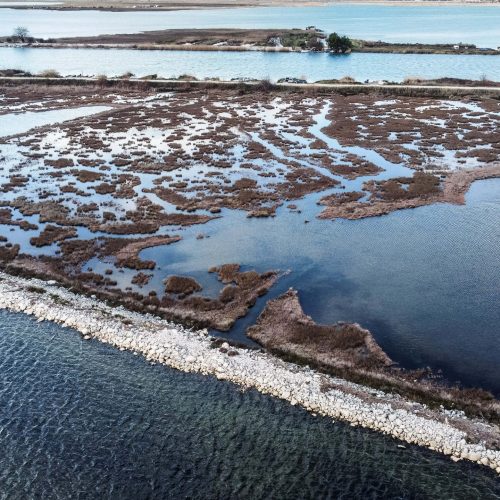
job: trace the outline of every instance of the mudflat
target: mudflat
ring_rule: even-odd
[[[3,85],[0,117],[15,119],[23,112],[40,113],[89,108],[89,115],[2,137],[1,215],[0,267],[10,273],[52,280],[83,294],[93,295],[136,311],[147,312],[187,325],[227,331],[276,285],[284,269],[251,268],[244,262],[223,262],[205,268],[206,276],[200,281],[200,268],[180,274],[165,273],[156,261],[165,249],[183,246],[189,228],[197,228],[196,242],[208,237],[206,229],[233,210],[246,214],[241,229],[262,217],[280,217],[280,206],[301,218],[296,202],[313,195],[317,197],[317,217],[354,219],[384,215],[392,211],[439,203],[464,203],[464,194],[474,180],[500,176],[500,101],[491,97],[440,98],[408,96],[386,96],[375,91],[352,94],[333,90],[319,93],[314,86],[280,91],[265,82],[251,87],[186,88],[165,92],[125,81],[108,88],[105,81],[80,86],[31,84]],[[268,349],[377,385],[382,383],[418,395],[438,394],[441,401],[462,402],[462,408],[498,419],[496,402],[485,392],[439,392],[424,373],[401,374],[390,370],[390,360],[360,325],[316,325],[301,312],[298,296],[293,293],[268,303],[249,335]],[[410,381],[425,377],[425,388]]]
[[[0,113],[6,115],[22,111],[47,111],[108,103],[109,110],[53,126],[47,126],[2,139],[9,151],[0,160],[7,165],[0,179],[3,194],[0,224],[32,232],[29,244],[20,249],[17,235],[7,233],[1,250],[4,264],[11,268],[36,270],[43,275],[55,274],[86,289],[124,298],[139,307],[162,310],[172,317],[226,329],[245,313],[245,306],[234,309],[229,320],[212,317],[207,311],[217,308],[228,309],[234,297],[248,306],[273,285],[277,277],[270,269],[255,270],[252,276],[235,274],[227,284],[238,285],[236,290],[224,289],[219,299],[201,301],[190,294],[142,295],[140,284],[148,279],[140,274],[126,290],[119,289],[114,274],[124,267],[154,274],[155,260],[141,260],[139,253],[146,248],[183,244],[178,230],[195,225],[203,226],[224,215],[224,210],[242,210],[248,218],[275,217],[277,208],[285,204],[294,212],[294,201],[319,192],[317,217],[355,219],[382,215],[396,210],[442,202],[464,204],[464,194],[474,180],[500,176],[500,102],[494,98],[449,100],[421,97],[386,98],[375,93],[351,95],[317,95],[312,91],[278,92],[258,87],[250,92],[226,89],[189,90],[167,93],[135,88],[107,90],[101,86],[70,87],[34,85],[20,85],[3,87],[4,105]],[[86,263],[95,258],[110,260],[109,270],[103,275],[90,271]],[[37,258],[30,249],[50,247],[49,255]],[[251,295],[238,296],[245,289]]]

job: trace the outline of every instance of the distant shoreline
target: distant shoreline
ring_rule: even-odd
[[[21,10],[27,9],[65,11],[93,10],[111,12],[135,12],[197,10],[248,8],[278,7],[289,8],[335,6],[344,4],[351,5],[377,5],[414,7],[435,6],[459,6],[482,7],[500,7],[500,1],[449,0],[337,0],[328,2],[303,0],[299,3],[283,0],[268,0],[264,2],[252,3],[237,0],[231,1],[209,0],[205,2],[200,1],[178,0],[174,1],[164,0],[159,0],[153,5],[142,0],[135,2],[131,1],[119,6],[115,5],[112,1],[106,1],[99,3],[88,0],[84,0],[76,2],[68,2],[64,0],[51,4],[33,2],[33,5],[22,5],[28,2],[21,0],[10,0],[8,5],[0,5],[0,8],[9,8]]]

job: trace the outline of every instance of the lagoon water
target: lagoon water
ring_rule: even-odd
[[[38,323],[28,316],[0,311],[0,441],[2,448],[2,466],[0,470],[0,498],[92,499],[217,498],[335,498],[408,499],[413,498],[494,499],[500,497],[500,487],[495,472],[468,462],[455,464],[445,457],[415,446],[398,447],[397,441],[374,433],[308,414],[303,410],[253,391],[242,392],[232,384],[193,374],[186,374],[159,366],[151,366],[143,359],[93,341],[83,341],[77,333],[50,323]]]
[[[485,76],[490,79],[500,81],[500,56],[472,55],[388,54],[355,53],[348,55],[340,55],[304,53],[221,52],[177,51],[149,51],[118,49],[97,50],[89,49],[63,49],[17,48],[0,48],[0,69],[14,68],[37,73],[47,69],[54,69],[62,75],[88,75],[105,74],[109,76],[117,76],[130,71],[137,76],[156,74],[162,77],[176,77],[187,74],[200,78],[216,77],[225,79],[250,77],[260,79],[268,77],[274,80],[285,77],[305,78],[309,81],[338,78],[348,75],[360,80],[378,80],[401,81],[410,75],[425,78],[453,77],[479,80]]]
[[[237,323],[227,337],[244,341],[246,327],[253,323],[269,298],[277,296],[291,287],[297,288],[304,311],[320,324],[344,321],[357,322],[371,330],[382,347],[394,360],[409,368],[430,366],[443,372],[450,381],[460,381],[469,386],[482,386],[500,396],[500,345],[499,341],[500,307],[500,179],[475,182],[466,197],[466,206],[439,204],[395,212],[386,216],[354,221],[316,219],[320,208],[315,204],[322,194],[311,195],[296,203],[302,213],[289,212],[283,205],[273,219],[247,219],[244,212],[225,210],[221,219],[211,222],[202,228],[194,227],[182,231],[183,240],[180,244],[143,250],[140,257],[156,261],[161,272],[151,280],[149,287],[162,293],[162,278],[170,274],[192,275],[203,285],[206,292],[215,293],[213,275],[206,272],[209,267],[229,262],[240,262],[248,269],[289,271],[250,311],[249,315]],[[92,261],[89,266],[102,273],[109,264]],[[128,286],[134,273],[126,271],[122,276]],[[210,238],[195,239],[200,230]]]
[[[78,118],[105,111],[111,108],[104,106],[83,106],[79,108],[71,108],[63,110],[52,110],[40,112],[33,111],[29,112],[25,112],[18,114],[12,114],[0,115],[0,137],[10,135],[23,133],[33,128],[52,123],[56,120],[61,122]]]
[[[34,37],[82,36],[104,34],[129,33],[151,30],[182,28],[304,28],[310,24],[329,32],[337,31],[355,38],[396,42],[449,43],[474,43],[482,47],[497,47],[500,43],[500,8],[496,6],[456,5],[427,5],[335,4],[330,6],[282,8],[239,8],[182,11],[132,12],[58,11],[28,9],[22,10],[0,9],[0,36],[9,36],[17,26],[27,26]]]
[[[185,11],[131,12],[59,11],[28,9],[0,9],[0,35],[10,35],[17,26],[27,26],[34,37],[79,36],[135,32],[174,28],[290,28],[314,25],[328,32],[337,31],[359,38],[397,42],[447,43],[468,42],[483,47],[496,47],[500,45],[500,7],[463,5],[443,6],[417,6],[351,4],[315,7],[220,9]],[[103,74],[114,76],[130,71],[139,76],[154,74],[169,77],[190,74],[199,78],[214,77],[225,79],[246,77],[278,79],[284,77],[305,78],[310,81],[351,76],[361,80],[384,80],[400,81],[409,76],[436,78],[445,76],[472,79],[479,79],[485,76],[493,80],[500,80],[500,57],[475,55],[355,54],[348,56],[333,56],[325,54],[244,53],[210,52],[108,50],[104,51],[60,49],[34,49],[0,48],[0,69],[17,68],[35,73],[47,69],[55,69],[63,75],[78,74],[90,75]]]

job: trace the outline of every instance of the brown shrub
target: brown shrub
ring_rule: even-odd
[[[218,274],[218,279],[226,284],[235,281],[237,273],[238,273],[241,265],[234,263],[230,264],[226,264],[214,269]]]
[[[238,289],[236,286],[230,285],[228,285],[224,287],[219,296],[220,301],[225,304],[226,303],[230,302],[236,298]]]
[[[316,346],[319,350],[328,351],[339,349],[345,350],[361,347],[365,344],[365,332],[349,324],[345,324],[329,326],[317,325],[314,326],[297,324],[290,336],[290,340],[294,343],[311,346],[312,345]]]
[[[19,252],[21,246],[17,245],[16,245],[9,247],[5,245],[1,245],[3,246],[0,246],[0,261],[8,262],[14,260],[17,256]]]
[[[152,276],[151,274],[146,274],[142,272],[139,272],[132,278],[131,283],[142,287],[143,286],[147,284],[150,280]]]
[[[71,173],[79,180],[77,181],[84,183],[89,182],[93,182],[102,178],[102,174],[93,171],[87,170],[73,170]]]
[[[165,282],[166,287],[165,288],[166,292],[170,293],[188,295],[194,292],[201,291],[202,287],[194,278],[182,276],[169,276]]]

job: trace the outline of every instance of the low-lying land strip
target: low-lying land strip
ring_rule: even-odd
[[[23,41],[14,36],[0,37],[0,45],[27,45],[34,48],[92,48],[99,49],[114,48],[152,50],[238,51],[252,50],[289,52],[294,51],[308,51],[321,52],[329,50],[328,39],[323,31],[311,27],[306,29],[170,29],[128,34],[121,34],[43,39],[29,38]],[[478,55],[500,55],[498,48],[482,48],[472,44],[459,43],[455,44],[397,43],[356,39],[351,40],[347,39],[349,45],[341,50],[347,52],[419,54]]]
[[[55,286],[55,282],[21,279],[0,272],[0,308],[30,314],[39,319],[52,321],[79,331],[85,339],[95,339],[123,350],[128,350],[142,354],[150,361],[188,372],[196,372],[233,382],[244,387],[253,387],[260,391],[302,406],[311,412],[324,415],[387,434],[403,441],[427,447],[450,456],[454,461],[466,459],[491,468],[500,473],[500,452],[498,448],[499,431],[496,427],[479,420],[473,420],[456,411],[434,410],[401,397],[371,389],[280,360],[266,353],[231,346],[208,336],[205,331],[189,331],[153,316],[133,313],[120,307],[114,308],[96,300],[82,297]]]
[[[126,48],[172,50],[264,50],[284,51],[308,49],[311,41],[319,37],[324,38],[324,34],[314,29],[167,29],[169,30],[150,31],[132,34],[120,34],[50,39],[33,39],[29,47],[74,48]],[[1,37],[0,43],[8,44],[16,43],[16,39],[12,37]]]
[[[465,409],[469,415],[481,416],[496,424],[500,423],[500,404],[487,392],[448,387],[435,381],[431,370],[403,370],[396,366],[376,342],[371,333],[357,324],[341,322],[333,325],[319,325],[303,312],[297,292],[292,289],[279,297],[269,301],[255,324],[248,329],[247,335],[263,346],[270,352],[290,361],[315,367],[325,373],[332,374],[364,385],[381,389],[387,392],[395,392],[416,401],[424,402],[435,407],[440,406]]]
[[[495,98],[500,97],[500,82],[485,80],[469,80],[453,78],[442,78],[430,80],[415,78],[407,78],[403,83],[389,82],[375,83],[361,83],[350,77],[313,82],[309,83],[292,78],[274,83],[270,81],[245,78],[227,81],[216,78],[200,80],[191,75],[182,75],[175,79],[164,78],[155,74],[137,78],[131,73],[111,78],[105,75],[89,76],[62,76],[53,70],[46,70],[34,75],[23,70],[3,69],[0,73],[0,85],[16,85],[23,84],[47,86],[93,86],[122,89],[153,90],[161,92],[175,91],[223,89],[247,92],[275,91],[312,93],[316,95],[338,93],[345,95],[362,94],[374,94],[410,97],[457,98],[490,97]]]
[[[461,43],[453,44],[410,43],[392,43],[379,41],[357,40],[353,40],[352,52],[385,53],[418,54],[445,54],[449,55],[456,54],[481,55],[500,55],[500,51],[496,47],[484,48],[478,47],[473,44],[465,44]]]

